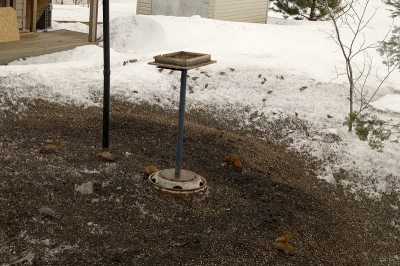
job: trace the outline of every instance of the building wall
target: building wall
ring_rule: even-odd
[[[194,15],[199,15],[206,18],[208,17],[208,0],[151,0],[151,14],[154,15],[180,16],[186,17],[190,17]]]
[[[150,0],[137,0],[137,8],[136,13],[139,14],[147,15],[151,15],[152,7],[151,9],[152,1]]]
[[[245,22],[267,23],[267,16],[269,5],[269,0],[137,0],[137,14],[177,16],[184,16],[189,17],[195,15],[200,15],[201,17],[222,20]]]
[[[244,22],[267,23],[267,16],[269,5],[269,0],[210,0],[210,10],[209,17],[214,19],[232,21]]]
[[[24,29],[26,24],[26,1],[22,0],[15,0],[15,8],[17,13],[18,23],[19,29]]]

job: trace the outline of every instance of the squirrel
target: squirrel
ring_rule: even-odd
[[[276,239],[275,246],[275,248],[282,251],[287,255],[294,255],[294,248],[289,244],[288,244],[290,237],[289,233],[286,231],[284,231],[282,236]]]
[[[40,148],[40,152],[45,153],[49,153],[54,152],[60,149],[63,145],[63,143],[61,137],[58,137],[58,144],[57,146],[53,144],[49,144],[45,145]]]
[[[111,153],[107,151],[105,152],[101,152],[96,155],[99,157],[101,157],[105,159],[110,161],[114,161],[116,158],[116,156]]]
[[[149,175],[153,173],[157,172],[160,170],[157,167],[153,166],[143,166],[142,171],[143,172],[148,175]]]
[[[236,168],[242,169],[243,167],[240,161],[239,160],[235,160],[234,163],[233,163]]]
[[[234,154],[230,154],[224,157],[224,161],[231,163],[233,163],[234,166],[240,169],[244,168],[243,167],[239,159],[238,160],[238,156]]]

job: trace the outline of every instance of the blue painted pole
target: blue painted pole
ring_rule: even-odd
[[[104,79],[104,89],[103,112],[103,137],[102,148],[108,148],[109,144],[109,113],[110,91],[110,73],[111,75],[110,66],[110,49],[109,26],[109,0],[104,0],[103,3],[103,41],[104,63],[104,73],[103,71]]]
[[[187,80],[187,70],[182,70],[181,73],[181,81],[180,96],[179,111],[178,132],[177,148],[176,155],[175,175],[178,179],[179,178],[181,169],[182,158],[183,136],[184,123],[185,105],[186,86]]]

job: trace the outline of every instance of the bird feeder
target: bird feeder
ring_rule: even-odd
[[[181,77],[180,96],[179,107],[178,130],[175,169],[167,169],[159,171],[150,175],[148,180],[151,185],[157,189],[181,197],[188,197],[199,191],[203,191],[206,187],[206,180],[201,176],[193,172],[181,168],[182,159],[184,119],[185,109],[185,104],[187,77],[187,71],[191,69],[208,65],[217,62],[211,59],[211,55],[191,52],[180,51],[178,52],[154,56],[155,62],[149,62],[150,65],[154,65],[160,68],[170,69],[172,70],[181,71]]]

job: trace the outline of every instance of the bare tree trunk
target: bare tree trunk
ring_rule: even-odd
[[[335,16],[330,10],[328,5],[326,2],[326,6],[328,10],[328,13],[333,23],[335,29],[336,37],[337,42],[340,48],[345,59],[346,65],[346,72],[349,82],[350,87],[349,94],[350,107],[349,114],[349,130],[351,133],[353,126],[353,118],[352,120],[354,107],[353,108],[354,98],[354,88],[355,84],[354,83],[353,72],[351,62],[352,51],[350,46],[350,50],[346,54],[345,46],[342,41],[340,33],[339,26],[337,23],[337,20]]]
[[[349,115],[349,132],[351,132],[353,127],[353,115],[354,109],[353,105],[354,101],[354,88],[355,86],[353,76],[353,72],[351,64],[350,58],[345,56],[346,60],[347,68],[347,73],[350,86],[349,97],[349,108],[350,106]]]

